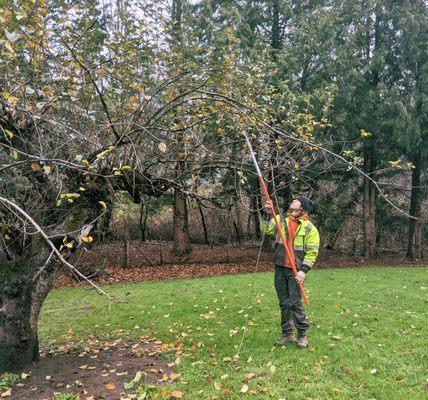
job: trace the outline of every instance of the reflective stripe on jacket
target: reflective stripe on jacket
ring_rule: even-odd
[[[294,253],[297,269],[307,272],[312,268],[318,256],[320,241],[319,234],[317,229],[312,222],[307,219],[298,220],[299,224],[294,241]],[[268,225],[261,220],[260,221],[260,230],[267,235],[272,235],[276,234],[274,258],[275,265],[284,265],[285,261],[285,250],[280,237],[277,233],[276,225],[273,217]],[[283,225],[284,232],[287,238],[287,231]],[[288,227],[289,218],[287,216],[286,221]],[[281,221],[281,216],[276,217]]]

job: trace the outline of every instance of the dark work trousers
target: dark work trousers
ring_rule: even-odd
[[[303,333],[310,327],[302,304],[300,291],[297,283],[294,277],[293,270],[282,266],[275,265],[275,271],[274,282],[279,302],[281,313],[281,325],[283,334],[291,333],[295,327],[299,333]]]

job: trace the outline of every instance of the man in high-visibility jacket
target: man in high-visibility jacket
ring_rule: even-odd
[[[268,235],[276,234],[274,258],[275,268],[275,276],[274,281],[281,311],[281,319],[282,337],[276,342],[277,346],[283,346],[287,343],[295,343],[294,328],[297,328],[297,347],[302,348],[308,347],[308,341],[306,333],[309,325],[301,300],[301,295],[298,284],[303,283],[306,275],[311,269],[317,259],[320,240],[318,230],[308,218],[308,214],[312,208],[312,201],[307,196],[298,196],[291,203],[286,221],[286,225],[282,224],[289,248],[293,248],[295,262],[298,272],[296,278],[291,267],[291,254],[286,253],[279,235],[276,231],[276,225],[273,217],[268,225],[261,221],[260,226],[262,232]],[[266,211],[271,213],[273,205],[269,200],[266,204]]]

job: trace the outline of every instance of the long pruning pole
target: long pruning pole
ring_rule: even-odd
[[[275,207],[272,207],[272,213],[280,238],[286,254],[290,255],[291,265],[295,278],[296,278],[298,272],[296,266],[294,256],[294,250],[289,248],[285,235],[280,222],[275,211]],[[255,168],[262,191],[265,197],[266,201],[271,201],[273,205],[273,203],[267,189],[265,182],[263,178],[257,161],[252,147],[246,132],[244,132],[244,137],[250,153],[251,158]],[[303,284],[298,284],[302,296],[306,304],[309,305],[309,300],[305,290]]]

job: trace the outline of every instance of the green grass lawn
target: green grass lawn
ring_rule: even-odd
[[[182,378],[167,387],[171,390],[181,390],[184,399],[211,399],[214,395],[219,399],[269,398],[280,399],[426,399],[428,391],[427,318],[428,268],[365,268],[361,269],[315,270],[307,275],[306,286],[312,304],[306,308],[311,327],[309,331],[309,350],[300,350],[292,346],[280,349],[272,345],[280,335],[279,309],[273,283],[273,273],[248,274],[201,279],[142,283],[106,287],[109,293],[119,296],[130,291],[109,309],[107,300],[86,289],[65,289],[53,291],[46,300],[40,322],[40,336],[43,346],[64,343],[69,328],[84,339],[90,336],[107,337],[119,329],[130,330],[130,336],[154,336],[167,343],[177,340],[186,344],[177,369]],[[246,326],[247,315],[249,324],[238,360],[234,357],[242,338],[242,327]],[[174,361],[178,356],[171,354]]]

